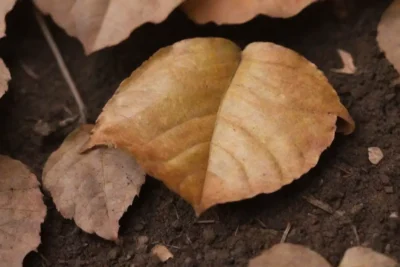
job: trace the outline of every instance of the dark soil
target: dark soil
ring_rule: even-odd
[[[293,226],[286,241],[309,246],[324,256],[333,264],[337,264],[346,249],[357,244],[355,228],[362,244],[400,259],[399,221],[389,218],[390,213],[398,211],[400,192],[400,87],[390,84],[398,75],[376,46],[377,22],[390,0],[360,0],[352,1],[338,9],[332,2],[327,1],[313,5],[293,19],[282,20],[259,17],[244,25],[218,27],[214,25],[198,26],[190,21],[179,11],[175,11],[164,23],[157,25],[146,25],[135,31],[128,40],[115,47],[109,48],[86,57],[80,44],[48,20],[52,31],[88,107],[90,122],[94,122],[106,101],[110,98],[120,82],[158,49],[183,39],[198,36],[217,36],[229,38],[242,46],[255,41],[271,41],[291,48],[304,55],[324,71],[357,123],[357,132],[347,137],[338,135],[332,146],[324,153],[318,165],[301,179],[273,194],[261,195],[249,200],[214,207],[201,216],[200,220],[214,220],[213,224],[199,224],[190,205],[171,192],[159,181],[149,178],[140,194],[120,221],[120,242],[116,244],[83,232],[76,227],[73,221],[63,219],[45,191],[45,201],[48,207],[48,214],[42,228],[42,243],[37,252],[30,253],[25,260],[25,266],[155,266],[162,265],[148,255],[150,250],[157,241],[169,245],[174,257],[165,266],[245,266],[249,259],[280,241],[283,232],[288,222]],[[46,138],[34,132],[34,127],[39,119],[52,125],[70,116],[68,110],[77,115],[77,108],[34,18],[31,3],[21,0],[7,18],[8,26],[7,37],[0,41],[0,55],[9,67],[13,77],[9,92],[0,101],[0,153],[20,160],[29,166],[40,179],[42,168],[50,153],[60,145],[63,139],[77,124],[58,130]],[[330,69],[342,67],[337,51],[338,47],[348,51],[354,56],[358,71],[354,76],[334,73]],[[311,205],[301,197],[310,194],[337,209],[344,211],[351,217],[351,222],[338,218]],[[376,167],[368,161],[367,148],[373,146],[382,147],[385,157]],[[27,66],[40,77],[36,80],[29,76],[22,66]],[[148,236],[148,244],[138,246],[137,241],[140,236]]]

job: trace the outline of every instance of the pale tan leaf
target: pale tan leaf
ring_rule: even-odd
[[[269,249],[264,251],[262,254],[250,260],[248,267],[331,267],[331,265],[321,256],[317,253],[304,246],[286,243],[282,243],[276,245]]]
[[[146,22],[159,23],[165,19],[173,9],[175,9],[183,0],[87,0],[83,1],[79,0],[33,0],[38,7],[44,14],[50,14],[56,23],[66,30],[69,35],[76,37],[81,41],[87,54],[88,54],[106,47],[115,45],[128,38],[132,31]]]
[[[382,160],[384,156],[382,150],[378,147],[369,147],[368,150],[368,156],[369,160],[372,164],[376,165]]]
[[[46,215],[46,207],[43,202],[42,194],[39,188],[39,183],[36,178],[23,163],[12,159],[6,156],[0,155],[0,265],[3,266],[13,267],[22,266],[23,259],[27,253],[36,249],[40,243],[40,234],[41,226]]]
[[[354,74],[357,70],[357,69],[354,64],[354,61],[352,55],[348,52],[341,49],[338,49],[338,53],[342,61],[343,65],[343,67],[339,69],[332,69],[333,72],[345,74]]]
[[[383,14],[381,19],[378,25],[377,41],[381,49],[385,54],[387,59],[392,63],[396,70],[400,73],[400,48],[399,50],[400,42],[400,35],[398,34],[400,27],[400,0],[394,0],[388,8]]]
[[[10,73],[8,69],[4,63],[2,59],[0,59],[0,98],[5,94],[8,89],[8,83],[11,79],[11,77]]]
[[[105,239],[114,240],[118,239],[119,220],[127,208],[131,205],[133,198],[137,196],[145,179],[145,173],[131,156],[122,151],[111,148],[99,148],[84,154],[79,153],[83,144],[88,141],[90,131],[93,126],[85,125],[77,129],[67,137],[59,149],[50,156],[44,168],[43,175],[43,185],[51,194],[58,210],[65,218],[74,219],[77,225],[86,232],[95,233]]]
[[[5,19],[8,12],[11,11],[15,4],[16,0],[1,0],[0,3],[0,38],[4,37],[5,36],[6,28],[6,23]]]
[[[396,267],[400,266],[396,261],[383,254],[376,252],[369,248],[363,247],[354,247],[349,249],[345,252],[344,256],[339,266],[340,267]]]
[[[198,214],[216,204],[248,198],[261,193],[270,193],[300,177],[317,163],[320,155],[333,141],[338,116],[338,131],[348,134],[354,130],[354,123],[346,110],[341,104],[337,95],[324,76],[314,65],[293,51],[270,43],[253,43],[242,52],[230,41],[218,38],[196,38],[183,41],[161,50],[123,82],[113,98],[108,102],[98,120],[87,148],[103,144],[126,149],[131,152],[148,173],[159,179],[193,205]]]
[[[214,22],[218,24],[236,24],[243,23],[252,19],[259,14],[267,15],[271,17],[286,18],[291,17],[297,14],[306,7],[317,0],[188,0],[181,5],[183,9],[191,19],[198,23]]]
[[[153,255],[154,255],[159,258],[161,262],[165,262],[169,259],[173,258],[173,254],[170,252],[166,246],[159,244],[157,244],[157,245],[153,247],[151,251]]]

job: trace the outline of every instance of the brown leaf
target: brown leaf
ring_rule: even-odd
[[[131,33],[135,29],[147,22],[158,23],[164,20],[169,14],[174,9],[184,0],[122,0],[118,1],[108,0],[87,0],[83,1],[77,0],[33,0],[38,7],[44,14],[50,14],[56,23],[66,30],[69,35],[76,37],[81,41],[87,54],[88,54],[106,47],[115,45],[126,39]]]
[[[86,232],[96,234],[106,239],[113,240],[118,239],[119,219],[131,204],[134,197],[138,194],[145,179],[145,174],[130,155],[116,149],[108,148],[100,148],[84,154],[79,153],[83,144],[88,141],[90,131],[93,126],[85,124],[69,135],[59,149],[50,156],[44,168],[43,175],[43,185],[51,194],[58,210],[64,217],[75,220],[76,224]]]
[[[331,265],[321,256],[317,253],[303,246],[299,245],[285,243],[281,243],[276,245],[269,249],[264,251],[262,254],[250,260],[248,267],[331,267]]]
[[[376,252],[369,248],[361,247],[354,247],[347,250],[339,266],[340,267],[395,267],[399,267],[398,263],[394,260],[383,254]]]
[[[5,19],[8,12],[11,11],[16,1],[17,0],[1,0],[0,3],[0,38],[4,37],[5,35],[6,27],[6,23]]]
[[[383,14],[381,19],[378,25],[377,41],[381,49],[385,54],[387,59],[392,63],[396,70],[400,73],[400,52],[399,48],[400,42],[400,37],[398,33],[400,26],[400,0],[394,0],[392,3]]]
[[[165,262],[169,259],[173,258],[173,254],[170,252],[166,246],[159,244],[157,244],[157,245],[153,247],[151,251],[153,255],[157,256],[161,262]]]
[[[8,69],[4,63],[2,59],[0,59],[0,98],[5,94],[8,89],[8,83],[11,79],[11,77],[10,73]]]
[[[332,69],[333,72],[345,74],[354,74],[357,70],[357,69],[354,64],[354,61],[352,55],[348,52],[341,49],[338,49],[338,53],[342,61],[343,65],[343,67],[339,69]]]
[[[14,160],[6,156],[0,155],[0,250],[0,266],[21,266],[25,255],[31,251],[36,249],[40,242],[40,234],[41,226],[46,215],[46,207],[43,202],[42,198],[42,194],[39,188],[39,184],[34,174],[32,174],[24,164],[16,160]]]
[[[87,148],[103,144],[126,149],[132,153],[148,173],[159,179],[193,205],[198,214],[216,204],[249,198],[261,193],[271,193],[298,178],[316,164],[322,151],[326,149],[334,139],[337,117],[340,117],[337,131],[348,134],[354,130],[354,123],[346,110],[341,104],[337,95],[324,76],[314,65],[293,51],[271,43],[252,43],[241,53],[238,47],[228,40],[217,38],[196,38],[179,42],[158,52],[123,82],[112,99],[108,102],[98,120]]]
[[[188,0],[181,5],[183,9],[191,19],[198,23],[214,22],[218,24],[236,24],[243,23],[252,19],[260,14],[267,15],[271,17],[286,18],[291,17],[297,14],[307,6],[316,1],[317,0],[244,0]]]

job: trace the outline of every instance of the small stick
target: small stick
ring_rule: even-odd
[[[65,63],[63,58],[45,21],[39,11],[35,10],[35,16],[41,30],[55,58],[58,66],[75,100],[79,110],[80,116],[80,123],[86,123],[86,109],[85,105],[75,84]]]
[[[260,219],[256,218],[257,222],[264,228],[268,228],[267,227]]]
[[[239,225],[238,225],[235,231],[234,236],[236,236],[238,232],[239,228]]]
[[[282,236],[280,243],[284,243],[286,240],[289,233],[291,229],[291,225],[292,224],[288,223],[286,228]]]
[[[330,214],[334,214],[335,212],[333,208],[328,204],[319,200],[314,197],[310,195],[306,195],[301,197],[312,205]]]
[[[211,224],[215,223],[215,220],[201,220],[194,223],[198,224]]]
[[[30,76],[32,79],[37,80],[39,79],[39,76],[28,66],[22,62],[21,61],[21,66],[22,68],[28,76]]]
[[[360,239],[358,234],[357,229],[355,225],[351,225],[353,232],[354,232],[357,244],[358,245],[360,245]]]

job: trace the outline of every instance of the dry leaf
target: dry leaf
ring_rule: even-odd
[[[285,243],[281,243],[276,245],[269,249],[264,251],[261,255],[254,258],[250,261],[248,267],[331,267],[331,265],[321,256],[317,253],[303,246],[299,245]]]
[[[5,19],[8,12],[11,11],[16,1],[17,0],[1,0],[0,3],[0,38],[4,37],[5,35],[6,27],[6,23]]]
[[[372,164],[376,165],[382,160],[384,156],[382,150],[378,147],[369,147],[368,150],[368,156],[369,160]]]
[[[239,0],[189,0],[184,2],[182,6],[183,9],[191,19],[198,23],[214,22],[218,24],[236,24],[243,23],[252,19],[258,15],[261,14],[267,15],[271,17],[286,18],[291,17],[297,14],[306,7],[317,0]]]
[[[339,266],[340,267],[399,267],[398,263],[394,260],[383,254],[376,252],[369,248],[361,247],[354,247],[347,250]]]
[[[18,161],[5,156],[0,155],[0,250],[0,265],[13,267],[21,266],[25,255],[31,251],[36,249],[40,242],[40,230],[46,214],[46,207],[43,202],[42,198],[42,194],[39,188],[39,184],[34,174],[31,173],[25,165]]]
[[[160,260],[161,262],[165,262],[169,259],[173,258],[173,254],[170,252],[166,246],[159,244],[157,244],[157,245],[153,247],[151,251],[153,255],[157,256]]]
[[[353,58],[351,54],[343,50],[339,49],[338,48],[338,53],[343,63],[343,68],[339,69],[332,69],[333,72],[345,74],[354,74],[357,70],[357,68],[355,67]]]
[[[106,47],[115,45],[128,38],[132,31],[147,22],[158,23],[164,20],[169,14],[174,9],[184,0],[122,0],[118,1],[108,0],[87,0],[83,1],[75,0],[33,0],[38,7],[44,14],[50,14],[56,23],[66,30],[69,35],[76,37],[81,41],[87,54],[88,54]]]
[[[50,156],[44,168],[43,175],[43,185],[51,194],[58,210],[65,218],[74,219],[77,225],[86,232],[96,234],[106,239],[113,240],[118,239],[119,219],[131,204],[134,197],[138,194],[145,179],[145,173],[130,155],[116,149],[108,148],[97,149],[84,154],[79,153],[83,144],[88,141],[90,132],[93,126],[89,125],[84,125],[69,135],[59,149]]]
[[[0,98],[3,96],[8,89],[8,83],[11,79],[11,77],[10,73],[8,69],[4,63],[2,59],[0,59]]]
[[[386,57],[394,66],[396,70],[400,73],[400,48],[399,50],[400,42],[400,37],[398,33],[400,28],[400,0],[394,0],[387,10],[384,13],[379,23],[378,28],[377,41],[381,50],[385,53]]]
[[[314,65],[298,54],[286,48],[270,43],[252,43],[242,52],[230,41],[218,38],[196,38],[179,42],[158,52],[123,82],[112,99],[108,102],[98,120],[87,148],[103,144],[125,149],[131,152],[148,173],[159,179],[193,205],[198,214],[216,204],[249,198],[261,193],[273,192],[290,183],[316,165],[320,155],[332,142],[335,134],[337,117],[341,117],[337,131],[349,134],[354,130],[354,124],[346,109],[341,104],[337,95],[324,76]]]

